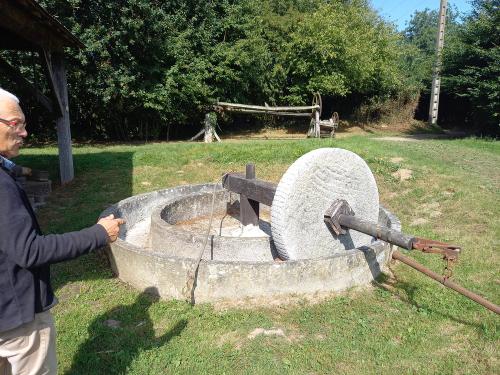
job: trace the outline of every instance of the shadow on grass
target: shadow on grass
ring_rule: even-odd
[[[74,158],[75,176],[73,181],[63,186],[59,185],[59,163],[57,154],[45,154],[42,148],[39,154],[22,154],[15,160],[18,164],[36,169],[47,170],[52,181],[52,191],[45,206],[41,207],[36,213],[44,234],[55,233],[62,233],[80,230],[96,223],[100,214],[104,209],[117,202],[133,195],[133,158],[134,152],[108,151],[84,153],[75,150]],[[52,267],[53,283],[56,290],[68,283],[73,281],[111,278],[112,274],[106,259],[100,251],[71,261],[63,262]]]
[[[380,273],[379,275],[373,283],[374,286],[382,289],[390,293],[404,302],[409,304],[419,311],[426,311],[456,322],[465,325],[476,328],[480,333],[483,329],[482,325],[465,320],[459,317],[451,311],[452,313],[444,312],[438,307],[429,306],[428,304],[424,304],[418,303],[415,297],[419,289],[418,287],[413,284],[404,281],[398,280],[396,276],[392,277],[384,273]],[[449,293],[456,293],[450,289],[449,289]],[[402,296],[398,291],[405,293]]]
[[[72,367],[66,374],[80,374],[84,375],[101,374],[125,374],[130,365],[141,352],[165,345],[173,338],[180,335],[187,325],[186,319],[180,319],[170,330],[160,337],[156,337],[152,322],[148,313],[148,308],[154,303],[158,301],[158,292],[156,288],[152,287],[143,291],[132,304],[117,306],[95,318],[88,328],[88,339],[79,348],[73,359]]]
[[[416,122],[411,125],[411,128],[404,132],[408,137],[413,138],[418,140],[433,139],[455,139],[464,138],[471,135],[466,132],[462,130],[452,130],[444,129],[437,125],[436,124],[430,125],[428,123]]]

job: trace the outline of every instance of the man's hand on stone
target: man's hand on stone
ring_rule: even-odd
[[[109,238],[109,242],[113,242],[117,239],[119,232],[120,225],[124,224],[126,220],[119,218],[115,219],[113,214],[112,214],[108,216],[100,219],[97,224],[99,224],[104,227],[107,233]]]

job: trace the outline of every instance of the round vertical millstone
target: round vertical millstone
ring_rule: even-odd
[[[378,223],[379,201],[377,185],[373,175],[365,161],[355,153],[343,149],[333,148],[322,148],[307,153],[294,162],[285,173],[278,184],[271,208],[271,219],[272,237],[278,253],[282,259],[306,259],[332,255],[341,251],[367,245],[373,241],[372,237],[350,229],[345,235],[334,236],[323,221],[324,213],[331,205],[335,199],[345,199],[353,210],[356,217]]]

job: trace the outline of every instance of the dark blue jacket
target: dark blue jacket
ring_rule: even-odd
[[[71,259],[106,245],[108,240],[108,236],[104,228],[98,224],[80,231],[61,234],[42,235],[36,218],[25,192],[15,180],[10,171],[0,162],[0,332],[17,327],[34,319],[34,314],[48,310],[57,303],[50,282],[50,264]]]

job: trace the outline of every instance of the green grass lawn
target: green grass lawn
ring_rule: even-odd
[[[499,374],[500,369],[498,316],[402,264],[392,265],[393,273],[367,289],[350,291],[315,304],[304,302],[288,306],[222,309],[210,305],[192,306],[180,301],[157,301],[114,278],[101,253],[53,266],[53,279],[60,302],[54,310],[58,332],[58,355],[61,374],[321,374],[325,373],[348,374],[452,374]],[[474,139],[454,140],[428,140],[413,142],[380,141],[370,136],[354,136],[336,140],[255,141],[226,142],[221,144],[165,143],[158,144],[74,147],[76,178],[70,185],[55,188],[47,205],[38,213],[45,233],[76,230],[94,223],[100,212],[110,205],[131,195],[187,183],[216,181],[226,171],[243,171],[246,162],[256,162],[257,177],[277,182],[288,166],[302,154],[319,147],[340,147],[354,151],[367,161],[377,179],[382,203],[399,217],[406,232],[462,245],[463,252],[453,280],[500,304],[500,146],[498,142]],[[57,149],[49,147],[26,149],[18,160],[20,164],[48,170],[57,181]],[[443,266],[438,256],[413,253],[414,258],[440,273]],[[281,329],[285,336],[248,336],[255,328]],[[411,178],[403,181],[392,175],[402,169],[411,170]],[[120,321],[120,328],[110,328],[103,322],[109,319]]]

